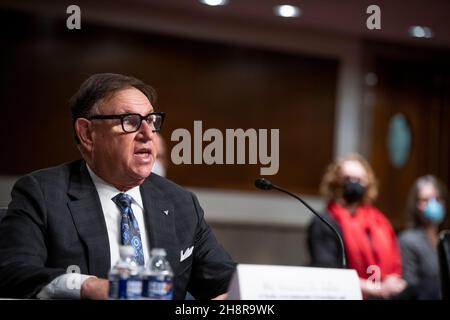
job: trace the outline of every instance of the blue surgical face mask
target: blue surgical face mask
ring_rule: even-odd
[[[436,224],[439,224],[443,221],[445,217],[445,213],[443,205],[435,199],[433,198],[428,201],[427,205],[424,210],[424,217],[429,221]]]

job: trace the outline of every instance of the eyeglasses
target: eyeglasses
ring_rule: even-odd
[[[140,128],[143,120],[145,120],[149,125],[153,127],[153,132],[160,132],[165,117],[165,113],[161,112],[154,112],[144,116],[137,113],[131,113],[115,115],[95,115],[88,118],[90,120],[99,120],[120,119],[122,128],[124,132],[129,133],[137,132]]]

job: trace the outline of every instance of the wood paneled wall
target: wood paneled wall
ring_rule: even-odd
[[[432,174],[438,177],[448,187],[450,183],[450,64],[448,60],[448,52],[433,50],[424,51],[419,48],[408,48],[389,45],[371,44],[366,48],[371,49],[371,71],[377,72],[378,80],[375,99],[371,149],[371,159],[380,183],[380,195],[378,203],[380,207],[388,216],[398,229],[405,227],[408,219],[406,208],[407,197],[410,189],[416,179],[420,176],[427,174]],[[395,167],[390,163],[387,143],[388,139],[389,121],[397,112],[404,115],[411,130],[412,143],[408,159],[403,167]],[[450,220],[447,213],[447,220],[444,226],[448,227]]]
[[[0,12],[0,33],[3,40],[0,65],[0,104],[3,121],[0,130],[4,155],[0,159],[0,174],[20,174],[80,157],[73,143],[70,118],[67,101],[86,77],[96,72],[114,72],[132,75],[154,86],[159,94],[157,109],[167,113],[163,135],[167,141],[175,128],[186,128],[193,133],[193,120],[203,120],[203,129],[218,128],[223,132],[227,128],[280,129],[280,170],[273,180],[294,190],[316,194],[324,168],[333,158],[334,113],[338,62],[334,60],[297,55],[254,48],[176,38],[170,36],[152,34],[85,23],[81,31],[70,31],[65,28],[65,21],[25,15],[12,12]],[[176,165],[169,166],[169,177],[181,184],[193,186],[252,189],[252,183],[262,165]],[[175,143],[169,141],[169,151]]]

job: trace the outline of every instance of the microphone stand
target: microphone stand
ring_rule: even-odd
[[[345,253],[345,249],[342,237],[341,236],[334,226],[333,226],[327,221],[319,214],[309,205],[305,201],[295,194],[289,191],[277,186],[273,184],[269,181],[262,178],[260,178],[255,181],[255,186],[260,189],[264,190],[275,189],[281,192],[285,193],[298,200],[316,216],[326,225],[331,229],[338,239],[341,258],[341,267],[346,268],[347,266]]]

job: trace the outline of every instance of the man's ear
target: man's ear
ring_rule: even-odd
[[[88,120],[84,118],[78,118],[75,122],[75,130],[81,146],[88,152],[92,151],[93,144],[92,133],[92,129],[91,122]]]

